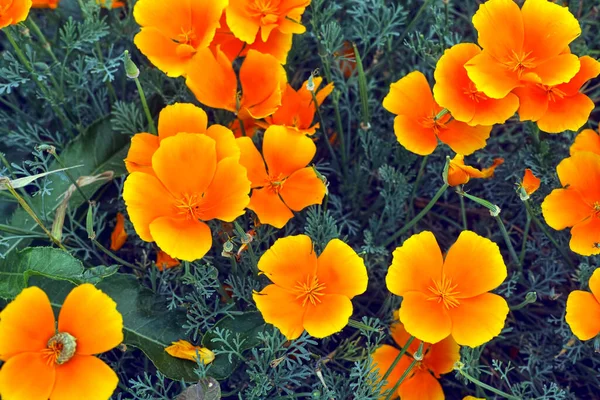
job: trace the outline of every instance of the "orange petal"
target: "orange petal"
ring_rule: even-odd
[[[589,340],[600,334],[600,304],[593,294],[588,292],[576,290],[569,294],[566,304],[566,314],[565,318],[573,333],[576,336],[581,340]]]
[[[588,56],[579,57],[580,64],[580,68],[576,75],[567,83],[559,85],[557,88],[568,95],[573,95],[579,92],[583,85],[600,74],[600,62]]]
[[[264,54],[272,55],[277,61],[283,65],[285,65],[287,60],[287,56],[292,46],[293,33],[284,33],[277,29],[272,31],[267,40],[263,41],[259,35],[252,45],[247,46],[247,48],[242,54],[242,56],[246,55],[250,50],[254,50]]]
[[[124,184],[123,194],[123,198],[127,207],[127,212],[136,232],[142,240],[149,242],[154,241],[149,229],[150,223],[159,217],[167,215],[174,215],[176,208],[176,201],[160,181],[155,176],[140,172],[133,172],[127,178]]]
[[[18,1],[7,2],[3,3],[3,7],[9,6],[4,11],[0,17],[0,29],[8,25],[15,25],[26,20],[33,2],[30,0],[22,0]]]
[[[199,50],[190,65],[187,76],[186,83],[189,88],[194,94],[199,102],[209,107],[223,109],[236,112],[237,84],[237,78],[230,61],[222,50],[216,49],[215,55],[209,48]]]
[[[154,27],[142,27],[141,30],[134,38],[134,43],[143,54],[149,59],[151,63],[170,77],[178,77],[186,74],[191,65],[191,54],[183,54],[178,51],[180,45],[175,42],[165,35],[158,29]],[[166,20],[171,18],[162,18]]]
[[[167,106],[161,110],[158,120],[158,133],[160,140],[176,135],[181,132],[192,133],[205,133],[207,129],[208,119],[206,112],[201,108],[189,103],[177,103]]]
[[[571,227],[579,223],[591,215],[591,211],[589,207],[584,201],[579,193],[572,188],[562,189],[554,189],[545,199],[541,206],[542,212],[545,220],[548,225],[557,230],[561,230],[567,227]]]
[[[548,104],[549,100],[547,91],[538,85],[536,84],[529,84],[514,89],[513,93],[517,95],[519,99],[519,106],[518,113],[521,121],[537,121],[545,114],[548,109]]]
[[[348,323],[353,311],[353,307],[351,301],[347,296],[335,294],[325,294],[319,297],[320,302],[315,304],[307,303],[305,307],[306,309],[303,324],[307,332],[312,336],[318,338],[324,338],[342,330]]]
[[[245,168],[234,158],[229,158],[221,160],[218,164],[214,175],[214,179],[203,195],[202,201],[200,205],[200,210],[201,219],[205,221],[213,219],[219,219],[223,221],[231,222],[239,216],[244,214],[245,208],[248,204],[250,200],[249,194],[251,185],[247,177]]]
[[[184,340],[179,340],[176,342],[174,342],[169,346],[165,348],[165,352],[169,354],[170,356],[182,359],[184,359],[196,362],[198,360],[204,364],[208,364],[215,360],[215,354],[211,350],[199,346],[195,346],[188,342]]]
[[[445,399],[442,387],[436,378],[431,375],[432,374],[425,370],[417,370],[413,376],[403,382],[398,389],[398,393],[401,399],[405,400],[416,399],[439,400],[443,400]]]
[[[515,88],[520,85],[519,78],[517,72],[510,70],[497,60],[488,52],[484,45],[484,51],[470,60],[465,65],[469,78],[474,82],[477,89],[489,97],[496,99],[503,99]],[[511,1],[498,0],[503,2],[515,4]],[[493,0],[489,0],[486,4]]]
[[[76,399],[103,400],[109,398],[117,387],[119,380],[115,372],[103,361],[93,356],[88,356],[76,355],[66,363],[56,367],[56,382],[50,400]]]
[[[180,262],[163,251],[162,250],[158,250],[157,252],[156,261],[155,263],[158,269],[162,271],[166,269],[172,268],[180,265]]]
[[[265,322],[272,324],[279,329],[284,336],[289,340],[297,339],[301,335],[304,330],[303,321],[305,310],[296,298],[296,294],[290,291],[281,288],[276,285],[268,285],[259,293],[253,293],[253,298],[259,311],[260,311]]]
[[[413,71],[390,86],[390,91],[383,101],[383,107],[393,114],[406,116],[410,120],[416,121],[421,118],[431,117],[437,113],[436,107],[430,87],[425,76],[420,71]]]
[[[159,2],[151,0],[138,0],[134,8],[133,13],[136,22],[142,27],[149,26],[154,27],[162,32],[166,36],[170,38],[175,38],[182,33],[182,29],[191,28],[190,24],[191,20],[191,8],[188,1],[175,4],[169,4],[165,2]],[[169,15],[170,18],[164,18],[164,15]]]
[[[550,86],[556,85],[570,81],[580,69],[580,63],[578,57],[572,54],[562,54],[551,58],[530,70],[530,72],[538,76],[542,84]]]
[[[206,132],[207,136],[215,140],[217,161],[220,161],[228,157],[232,157],[238,160],[240,155],[240,151],[233,133],[228,127],[216,124],[209,127]]]
[[[41,352],[27,352],[12,357],[5,362],[0,370],[0,392],[3,398],[7,400],[15,399],[18,400],[47,400],[51,395],[55,381],[55,367],[49,364]]]
[[[293,173],[307,166],[313,158],[316,152],[316,146],[313,140],[305,136],[290,133],[285,127],[279,126],[270,126],[265,133],[263,141],[263,153],[270,177],[276,177],[281,174],[284,177],[288,177]]]
[[[240,163],[246,168],[248,179],[251,181],[252,187],[259,187],[264,185],[268,179],[264,161],[262,156],[252,141],[249,137],[236,138],[236,142],[240,150]]]
[[[587,129],[580,132],[576,137],[573,143],[570,148],[570,154],[572,155],[577,152],[585,151],[589,151],[594,153],[600,155],[600,135],[591,129]]]
[[[438,132],[438,136],[439,140],[446,144],[455,152],[461,154],[468,155],[479,149],[485,147],[487,139],[489,138],[492,127],[490,126],[470,126],[464,122],[456,121],[452,121],[446,125],[446,129],[443,129]]]
[[[25,289],[0,312],[0,360],[6,360],[21,353],[30,352],[36,352],[46,348],[48,340],[55,334],[55,319],[50,302],[46,294],[36,286]],[[4,391],[0,389],[1,394],[6,395]]]
[[[579,152],[574,154],[570,157],[561,161],[557,167],[557,172],[561,183],[564,187],[569,186],[578,191],[586,202],[591,205],[600,200],[600,164],[600,156],[591,152]],[[581,171],[585,171],[584,175]]]
[[[140,171],[153,174],[151,162],[153,154],[155,153],[159,146],[159,140],[158,136],[147,133],[138,133],[131,138],[131,145],[126,158],[124,161],[128,172]]]
[[[509,309],[506,300],[500,296],[492,293],[485,293],[475,297],[460,300],[460,304],[456,307],[448,310],[452,323],[452,335],[458,344],[462,346],[477,347],[487,342],[496,336],[499,335],[504,326]]]
[[[317,275],[319,282],[325,283],[324,293],[344,295],[350,299],[365,292],[367,288],[368,277],[366,268],[364,262],[350,246],[338,239],[332,239],[326,246],[324,250],[319,256],[317,260]]]
[[[478,43],[488,54],[497,59],[504,59],[509,58],[515,53],[521,53],[524,40],[524,29],[521,11],[516,3],[511,0],[490,0],[481,4],[472,19],[473,24],[478,33]]]
[[[532,194],[539,189],[541,180],[534,175],[531,169],[526,169],[524,175],[521,186],[525,191],[528,196]]]
[[[600,304],[600,268],[596,268],[590,278],[589,282],[589,286],[590,290],[595,297],[598,301]]]
[[[309,101],[307,105],[311,105],[312,115],[305,119],[299,114],[303,107],[304,103],[303,99],[298,91],[294,90],[290,84],[288,83],[282,94],[281,105],[277,110],[270,118],[270,125],[303,126],[310,125],[314,119],[315,107]],[[294,118],[295,118],[301,120],[296,122]]]
[[[464,164],[464,156],[460,154],[456,154],[454,158],[450,160],[448,171],[448,182],[450,186],[455,186],[465,184],[472,178],[485,178],[483,171],[482,171],[470,166]]]
[[[230,0],[229,5],[226,10],[227,23],[235,37],[249,44],[252,44],[257,36],[260,26],[260,18],[253,18],[247,10],[248,2],[244,0]]]
[[[150,230],[157,245],[172,257],[191,262],[201,258],[209,251],[212,245],[212,236],[210,228],[204,223],[199,221],[174,218],[170,217],[161,217],[154,220],[150,225]]]
[[[595,106],[594,102],[587,96],[581,93],[577,93],[574,95],[553,101],[549,101],[547,111],[537,122],[538,126],[542,131],[550,133],[559,133],[566,130],[576,131],[586,124]]]
[[[239,77],[242,88],[242,97],[240,107],[250,114],[254,119],[261,119],[274,113],[281,104],[282,90],[282,86],[287,80],[285,71],[277,59],[270,55],[266,54],[262,54],[257,51],[251,50],[248,53],[240,69]]]
[[[435,344],[431,345],[424,357],[423,362],[432,373],[438,378],[443,374],[449,373],[453,371],[455,363],[460,360],[460,347],[451,335],[445,339]]]
[[[277,193],[266,187],[261,189],[253,189],[250,201],[248,208],[256,213],[261,224],[268,224],[280,229],[295,215],[292,212],[284,203]]]
[[[394,347],[387,345],[382,345],[375,350],[371,355],[373,361],[372,365],[372,369],[378,369],[379,380],[381,379],[394,362],[400,351]],[[392,389],[399,380],[410,364],[411,360],[408,356],[404,355],[396,365],[386,380],[387,381],[382,388],[382,394],[386,391]]]
[[[399,315],[400,319],[408,333],[425,342],[434,344],[444,339],[450,335],[452,328],[452,321],[448,311],[443,304],[435,300],[430,300],[430,296],[422,292],[411,292],[404,293]]]
[[[322,180],[316,175],[315,170],[311,167],[305,167],[291,174],[284,184],[280,191],[280,195],[287,206],[292,210],[299,211],[311,205],[321,204],[327,191],[326,187]]]
[[[274,283],[278,286],[292,292],[299,282],[304,282],[310,276],[315,276],[317,269],[317,257],[314,251],[311,239],[305,235],[296,235],[278,239],[263,255],[258,262],[258,269],[268,277]]]
[[[434,151],[438,143],[436,135],[432,128],[424,127],[418,120],[402,115],[398,115],[394,120],[394,132],[399,143],[408,150],[419,155],[429,155]]]
[[[128,236],[125,230],[125,219],[122,213],[117,213],[116,219],[116,223],[113,231],[111,234],[111,240],[110,249],[113,251],[117,251],[123,246],[126,241]]]
[[[571,250],[580,255],[588,256],[600,254],[600,218],[597,216],[593,216],[584,221],[576,224],[571,228],[571,235],[570,246]]]
[[[396,344],[402,349],[407,343],[411,336],[405,329],[403,324],[399,322],[393,322],[390,327],[390,335]],[[407,350],[408,355],[412,355],[416,353],[422,341],[415,339],[409,346]],[[432,345],[424,343],[423,352],[426,354],[431,346]],[[397,314],[393,317],[396,318]]]
[[[195,37],[193,40],[195,48],[204,48],[209,46],[215,36],[216,30],[219,26],[221,17],[229,3],[229,0],[196,0],[188,2],[191,9],[191,20],[192,32]],[[170,15],[170,11],[173,7],[172,3],[171,5],[165,5],[166,13],[161,15]]]
[[[216,156],[216,142],[208,136],[185,133],[179,134],[162,140],[159,148],[155,153],[152,160],[152,166],[158,178],[173,195],[179,197],[202,194],[213,180],[217,165]]]
[[[430,231],[426,231],[413,235],[409,238],[399,247],[394,250],[393,255],[393,259],[386,276],[386,285],[389,291],[399,296],[404,296],[407,292],[416,291],[427,293],[433,279],[439,279],[442,273],[443,263],[442,253],[434,235]]]
[[[61,309],[58,320],[58,331],[68,333],[75,337],[77,341],[76,354],[83,355],[99,354],[111,350],[123,341],[123,318],[117,310],[117,304],[107,295],[90,284],[83,284],[73,289],[66,298]]]
[[[456,286],[455,291],[459,293],[457,298],[467,298],[476,296],[497,288],[507,278],[507,269],[497,244],[471,231],[462,231],[457,240],[449,249],[444,263],[443,274]]]

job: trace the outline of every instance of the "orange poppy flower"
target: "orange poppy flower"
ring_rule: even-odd
[[[539,189],[541,180],[534,175],[531,169],[526,169],[524,175],[523,179],[520,185],[520,189],[521,188],[525,194],[525,196],[521,195],[521,199],[526,200],[530,197],[529,196]]]
[[[580,132],[576,137],[574,142],[570,148],[570,154],[572,155],[578,152],[589,151],[594,153],[600,155],[600,135],[591,129],[587,129]]]
[[[0,370],[0,396],[7,400],[62,400],[79,399],[102,400],[108,399],[119,384],[117,375],[109,366],[93,355],[109,351],[123,341],[123,318],[116,308],[116,303],[107,295],[90,284],[84,284],[73,289],[67,296],[60,311],[57,329],[54,314],[50,301],[45,293],[37,287],[26,288],[0,312],[0,359],[5,362]]]
[[[113,251],[117,251],[123,246],[127,239],[128,235],[125,229],[125,219],[122,213],[118,212],[116,218],[116,223],[113,231],[111,234],[111,240],[110,249]]]
[[[258,36],[265,43],[273,31],[277,30],[285,34],[300,34],[304,33],[306,29],[301,23],[301,19],[306,7],[310,4],[310,0],[283,0],[275,1],[253,0],[230,0],[226,12],[227,23],[235,37],[249,44],[253,44]]]
[[[581,340],[588,340],[593,338],[600,334],[600,268],[596,268],[589,281],[590,292],[578,290],[572,291],[567,298],[566,307],[566,314],[565,318],[574,335]]]
[[[495,169],[505,161],[501,158],[496,158],[490,167],[480,170],[465,164],[464,161],[464,156],[460,154],[456,154],[454,158],[450,161],[448,171],[448,184],[451,186],[456,186],[466,184],[472,178],[488,178],[493,177]]]
[[[265,123],[257,122],[259,126],[266,128],[271,125],[282,125],[290,128],[290,131],[304,134],[313,135],[319,127],[319,123],[312,125],[316,111],[312,96],[312,92],[308,90],[307,86],[309,82],[307,79],[302,85],[300,89],[296,92],[288,83],[286,89],[282,96],[281,105],[275,113],[265,119]],[[317,101],[317,106],[320,107],[323,102],[334,89],[334,84],[330,83],[320,90],[319,89],[322,82],[322,77],[315,77],[313,80],[313,88]]]
[[[368,277],[364,262],[351,247],[338,239],[334,239],[329,242],[322,253],[317,257],[310,238],[304,234],[279,239],[263,254],[258,263],[258,269],[274,283],[267,286],[260,292],[254,292],[253,298],[265,321],[276,326],[289,341],[298,338],[305,329],[312,337],[323,338],[341,330],[346,326],[353,311],[351,298],[366,292]]]
[[[202,257],[210,250],[212,243],[212,233],[206,221],[214,219],[230,222],[242,214],[249,200],[250,183],[246,177],[246,171],[235,157],[228,157],[218,160],[217,142],[207,135],[180,133],[163,140],[152,157],[152,167],[154,174],[134,171],[125,181],[123,195],[131,222],[141,239],[148,242],[155,241],[158,246],[172,257],[188,261],[193,261]]]
[[[25,20],[27,17],[32,6],[32,0],[5,0],[0,3],[0,29],[4,28],[10,25],[15,25]]]
[[[163,251],[158,249],[156,257],[156,264],[157,268],[161,271],[175,267],[180,265],[180,261],[172,257]]]
[[[567,130],[576,131],[588,121],[590,114],[595,107],[594,102],[587,96],[580,92],[581,87],[587,82],[600,74],[600,62],[588,56],[580,57],[581,68],[569,82],[553,86],[533,83],[514,89],[514,93],[520,98],[519,114],[521,121],[529,120],[536,121],[540,130],[550,133],[557,133]]]
[[[434,236],[431,232],[425,231],[411,237],[393,252],[393,260],[386,277],[386,285],[391,292],[403,298],[399,312],[400,320],[410,334],[427,343],[437,343],[451,335],[459,345],[474,347],[484,344],[500,333],[504,325],[509,310],[506,300],[498,295],[488,292],[499,286],[507,277],[507,270],[498,247],[495,243],[470,231],[462,231],[454,245],[448,250],[445,260]]]
[[[207,128],[208,118],[206,112],[193,104],[185,103],[176,103],[165,107],[160,113],[158,121],[158,136],[147,133],[140,133],[133,136],[128,154],[125,160],[126,167],[129,172],[138,171],[152,173],[152,157],[159,147],[162,140],[182,132],[189,133],[203,134],[215,140],[217,152],[217,161],[230,157],[239,158],[239,149],[236,144],[235,139],[231,130],[221,125],[214,124]]]
[[[435,344],[424,343],[423,352],[423,359],[415,365],[410,373],[400,385],[392,398],[399,397],[403,400],[438,399],[444,399],[444,392],[438,380],[442,374],[446,374],[452,372],[455,363],[460,360],[460,347],[452,337],[448,337]],[[406,353],[394,368],[388,377],[386,384],[382,387],[383,391],[391,390],[399,380],[413,360],[413,356],[417,351],[421,343],[421,340],[413,340]],[[372,355],[373,367],[377,369],[381,380],[400,352],[398,348],[388,345],[381,345]],[[405,346],[410,337],[401,323],[396,322],[391,325],[390,332],[395,343],[401,348]]]
[[[47,8],[56,9],[60,0],[32,0],[32,8]]]
[[[441,107],[447,108],[455,119],[466,123],[472,126],[501,124],[514,115],[519,105],[519,99],[511,92],[501,99],[494,99],[477,90],[474,83],[470,80],[464,65],[475,56],[481,53],[481,49],[474,43],[462,43],[447,49],[437,63],[434,75],[436,82],[433,88],[434,98]]]
[[[178,1],[172,2],[161,0],[138,0],[134,8],[133,14],[136,21],[141,27],[140,32],[134,37],[134,42],[143,54],[158,68],[171,77],[186,75],[190,62],[200,49],[207,48],[211,42],[219,25],[219,20],[228,2],[227,0],[210,0]]]
[[[542,212],[548,225],[559,231],[571,226],[571,232],[570,249],[576,253],[586,256],[600,254],[600,155],[587,151],[582,152],[576,152],[570,157],[563,160],[557,167],[557,173],[563,188],[555,189],[547,196],[542,204]]]
[[[225,109],[237,114],[243,119],[250,117],[260,119],[273,114],[281,104],[281,97],[287,81],[286,72],[278,61],[272,55],[262,54],[255,50],[250,50],[242,64],[239,74],[239,78],[242,94],[238,97],[238,82],[230,60],[222,50],[217,48],[215,54],[209,49],[200,50],[187,77],[186,84],[195,95],[199,102],[213,108]]]
[[[184,359],[196,362],[198,357],[203,364],[208,364],[215,360],[215,354],[209,349],[198,346],[195,346],[188,342],[184,340],[180,340],[176,342],[172,342],[172,345],[165,348],[166,352],[173,357]]]
[[[490,98],[501,99],[505,97],[515,88],[526,82],[532,82],[548,85],[555,85],[567,82],[576,74],[580,67],[577,56],[563,52],[572,41],[580,35],[581,29],[577,20],[566,8],[547,0],[526,0],[521,10],[513,0],[489,0],[480,6],[473,18],[473,23],[478,33],[478,43],[484,50],[465,64],[469,78],[475,83],[476,88]]]
[[[383,107],[397,116],[394,121],[394,130],[399,143],[411,152],[421,155],[431,154],[437,146],[438,139],[448,145],[455,152],[467,155],[485,146],[491,131],[491,126],[470,126],[463,122],[452,120],[450,114],[445,114],[436,120],[436,116],[443,110],[435,101],[425,75],[415,70],[391,85],[389,94],[383,99]]]
[[[220,22],[220,25],[210,46],[214,53],[218,47],[223,51],[229,60],[233,62],[237,57],[245,57],[250,50],[254,50],[264,54],[269,54],[276,58],[280,63],[285,65],[287,60],[287,56],[292,46],[293,33],[287,34],[275,29],[264,42],[259,35],[252,44],[248,44],[235,37],[227,25],[224,12]]]
[[[326,187],[322,180],[318,177],[313,167],[307,167],[317,151],[313,141],[308,137],[291,133],[284,127],[273,125],[266,130],[263,140],[263,157],[259,152],[250,138],[244,137],[236,139],[241,150],[240,163],[246,167],[253,191],[248,208],[254,211],[262,224],[268,224],[281,229],[293,216],[292,210],[299,211],[311,205],[321,204],[326,192]]]

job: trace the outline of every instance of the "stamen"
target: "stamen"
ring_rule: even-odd
[[[443,275],[441,280],[433,280],[433,286],[429,286],[428,289],[435,295],[426,299],[432,301],[443,302],[446,309],[458,307],[461,303],[455,297],[461,293],[455,290],[458,285],[452,285],[452,281],[444,276]]]
[[[298,281],[295,287],[298,293],[295,299],[303,299],[302,304],[303,308],[309,301],[313,306],[321,302],[320,297],[324,295],[323,290],[324,292],[325,287],[324,283],[319,283],[318,278],[315,276],[312,277],[308,276],[306,282],[300,282]]]

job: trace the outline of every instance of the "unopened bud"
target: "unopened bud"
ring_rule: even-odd
[[[501,208],[496,205],[494,205],[494,208],[490,208],[490,215],[493,217],[498,217],[501,212]]]
[[[138,78],[140,73],[139,69],[136,65],[131,59],[131,57],[128,50],[125,50],[124,55],[124,61],[126,74],[128,78],[132,79],[136,79]]]
[[[230,241],[228,241],[223,244],[223,251],[226,252],[232,252],[234,247],[232,242]]]

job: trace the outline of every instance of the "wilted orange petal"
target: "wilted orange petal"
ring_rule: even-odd
[[[154,220],[150,225],[150,229],[152,236],[159,247],[173,257],[190,262],[202,258],[210,249],[212,245],[212,236],[210,228],[205,223],[195,220],[180,219],[169,217],[161,217]]]
[[[161,140],[182,132],[193,133],[205,133],[207,129],[208,119],[206,112],[201,108],[189,103],[176,103],[167,106],[161,110],[158,120],[158,135]]]
[[[409,238],[399,247],[394,250],[392,263],[388,270],[386,277],[386,285],[389,291],[399,296],[403,296],[408,292],[412,291],[427,292],[432,283],[432,279],[437,279],[442,273],[443,260],[440,248],[433,233],[425,231],[418,234],[413,235]]]
[[[68,333],[75,337],[77,341],[76,354],[83,355],[99,354],[110,350],[120,344],[123,340],[123,318],[117,310],[117,304],[107,295],[90,284],[83,284],[73,289],[66,298],[61,309],[58,320],[58,331]]]
[[[125,219],[122,213],[117,213],[116,220],[116,224],[112,233],[111,234],[111,240],[110,249],[114,251],[118,251],[122,247],[126,241],[128,236],[127,232],[125,230]]]
[[[403,299],[399,313],[400,319],[408,333],[425,342],[434,344],[444,339],[450,335],[453,323],[448,312],[443,303],[431,299],[432,295],[431,291],[427,291],[428,295],[423,292],[408,292],[403,295]]]
[[[228,110],[233,112],[237,111],[236,103],[237,93],[237,78],[230,61],[227,57],[224,52],[217,48],[214,55],[210,49],[206,48],[198,51],[191,64],[187,75],[186,84],[194,94],[200,103],[210,107]]]
[[[260,153],[250,138],[244,137],[235,139],[240,151],[240,163],[246,168],[248,177],[253,187],[259,187],[264,185],[268,178],[264,161]]]
[[[250,201],[248,208],[256,213],[261,224],[268,224],[280,229],[294,216],[291,210],[286,206],[277,193],[266,187],[261,189],[253,189]]]
[[[246,111],[251,116],[256,119],[261,119],[274,113],[281,104],[282,91],[282,87],[287,80],[285,71],[277,59],[270,55],[266,54],[262,54],[257,51],[251,50],[248,53],[240,69],[239,77],[242,88],[242,95],[240,107]]]
[[[442,387],[436,378],[431,375],[432,374],[425,370],[417,370],[411,377],[403,382],[398,389],[398,394],[402,400],[418,400],[422,399],[433,400],[443,400],[445,399]]]
[[[299,282],[305,282],[308,276],[314,276],[317,269],[317,258],[310,238],[305,235],[296,235],[278,239],[263,255],[258,262],[258,269],[263,273],[278,286],[293,291]]]
[[[545,220],[548,225],[557,230],[561,230],[575,225],[591,215],[590,207],[586,204],[579,193],[575,190],[571,188],[564,189],[560,188],[554,190],[546,197],[541,206],[543,215]]]
[[[484,178],[483,172],[471,166],[465,165],[464,160],[464,156],[460,154],[456,154],[454,158],[450,160],[448,171],[448,182],[450,186],[455,186],[465,184],[472,178]]]
[[[454,291],[458,292],[458,298],[467,298],[476,296],[497,288],[507,278],[507,269],[497,244],[471,231],[462,231],[457,240],[449,249],[444,263],[443,274],[453,285],[457,285]]]
[[[438,142],[437,138],[433,129],[425,127],[418,120],[402,115],[398,115],[394,120],[394,132],[399,143],[408,150],[416,154],[423,155],[428,155],[432,153],[437,146]]]
[[[32,8],[47,8],[56,9],[60,0],[33,0],[32,3]]]
[[[553,101],[549,101],[547,111],[537,122],[538,127],[543,131],[549,133],[559,133],[566,130],[578,131],[587,122],[595,106],[594,102],[587,96],[581,93],[577,93],[574,95]]]
[[[440,375],[452,372],[454,368],[455,363],[460,360],[460,347],[451,335],[445,339],[437,343],[430,346],[428,351],[424,357],[423,362],[432,373],[435,376],[439,378]]]
[[[199,346],[195,346],[188,342],[184,340],[180,340],[176,342],[172,342],[172,345],[165,348],[166,352],[173,357],[190,360],[195,362],[199,358],[202,363],[207,364],[211,363],[215,358],[215,354],[211,350]]]
[[[365,292],[367,288],[368,277],[364,262],[350,246],[338,239],[332,239],[326,246],[324,250],[319,256],[317,260],[317,276],[320,282],[325,282],[324,293],[331,294],[339,294],[351,298]]]
[[[378,374],[381,379],[391,366],[398,355],[400,351],[393,346],[383,345],[376,349],[371,356],[373,361],[372,368],[374,369],[378,369]],[[404,355],[396,365],[386,380],[388,382],[382,386],[382,393],[393,388],[404,372],[410,364],[411,360],[408,356]],[[397,397],[396,393],[392,398]]]
[[[124,161],[128,172],[140,171],[153,174],[151,163],[153,154],[155,153],[159,146],[159,140],[158,136],[147,133],[138,133],[131,138],[131,145],[126,158]]]
[[[588,340],[593,338],[600,333],[600,305],[592,293],[576,290],[569,294],[566,304],[566,314],[565,318],[573,333],[576,336],[581,340]]]
[[[298,338],[304,330],[303,322],[305,309],[302,305],[296,298],[296,294],[288,290],[279,287],[275,285],[268,285],[259,293],[253,293],[253,298],[257,307],[261,313],[265,322],[272,324],[277,327],[288,340],[292,340]]]
[[[570,157],[561,161],[557,167],[557,172],[561,183],[563,187],[570,186],[579,192],[584,200],[590,205],[600,201],[600,165],[600,156],[591,152],[577,152]]]
[[[27,352],[12,357],[4,363],[0,371],[0,392],[5,399],[30,400],[47,400],[51,395],[55,382],[55,367],[48,364],[47,360],[41,352]]]
[[[446,129],[441,129],[438,133],[439,140],[446,144],[455,152],[460,154],[469,155],[475,151],[483,148],[486,144],[486,142],[490,135],[492,127],[490,126],[470,126],[464,122],[456,121],[451,121],[446,125]]]
[[[350,299],[346,295],[332,294],[325,294],[319,297],[320,302],[313,305],[308,301],[305,307],[305,311],[303,323],[305,330],[312,336],[318,338],[324,338],[342,330],[348,323],[353,311],[353,307]],[[322,282],[327,286],[328,282]]]
[[[600,254],[600,217],[594,215],[585,220],[574,225],[571,229],[571,234],[570,247],[572,251],[581,255],[588,256]]]
[[[600,135],[591,129],[587,129],[580,132],[576,137],[574,142],[570,148],[570,154],[572,155],[575,153],[583,151],[589,151],[594,153],[600,155]]]
[[[518,96],[520,105],[519,106],[518,113],[521,121],[537,121],[545,114],[548,109],[548,103],[549,101],[547,92],[544,88],[537,84],[528,84],[514,89],[513,93],[514,93]]]
[[[313,140],[304,136],[290,133],[285,127],[279,126],[270,126],[265,133],[263,141],[263,153],[270,177],[275,177],[280,174],[287,178],[294,172],[307,166],[313,158],[316,152],[316,146]]]
[[[531,169],[526,169],[524,175],[521,186],[529,196],[539,189],[541,180],[534,175]]]
[[[0,312],[0,359],[5,361],[18,354],[28,352],[36,352],[46,348],[48,340],[55,334],[55,320],[51,305],[47,295],[37,287],[31,287],[25,289]],[[6,395],[4,391],[0,390],[1,394]]]
[[[311,205],[321,204],[327,191],[326,187],[322,180],[316,175],[315,170],[311,167],[305,167],[291,174],[284,184],[280,191],[280,196],[288,207],[292,210],[299,211]]]
[[[162,271],[162,270],[172,268],[177,266],[181,264],[180,263],[178,259],[173,258],[162,250],[158,250],[160,251],[157,251],[156,264],[158,269]]]
[[[56,381],[50,399],[78,399],[101,400],[110,398],[117,386],[119,381],[118,377],[114,371],[103,361],[93,356],[86,356],[76,355],[66,363],[56,367]]]

